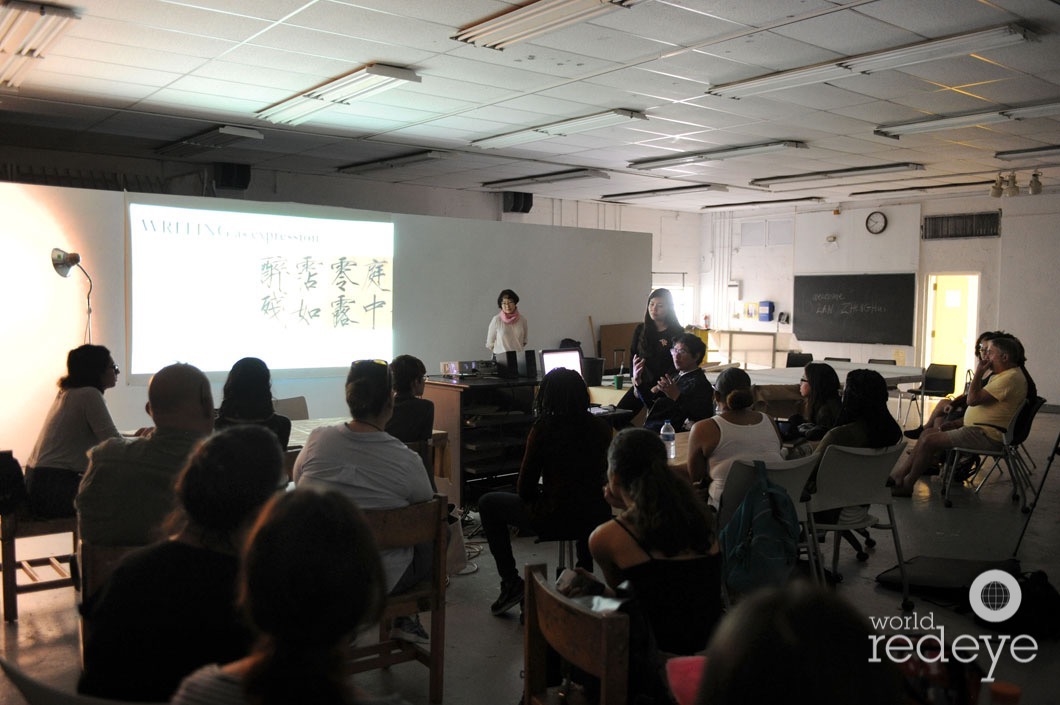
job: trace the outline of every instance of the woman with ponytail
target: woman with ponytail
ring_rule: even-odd
[[[657,434],[642,428],[628,428],[617,434],[608,450],[608,483],[603,492],[610,505],[623,510],[620,515],[598,527],[590,536],[589,545],[593,557],[600,565],[607,584],[606,591],[615,593],[621,583],[628,581],[638,605],[650,627],[658,650],[671,654],[691,654],[703,649],[721,612],[720,561],[708,507],[696,497],[688,483],[668,468],[666,449]],[[590,592],[583,581],[579,591]]]
[[[750,378],[746,371],[738,368],[729,368],[722,371],[715,383],[716,416],[696,422],[689,433],[688,472],[693,483],[700,485],[708,482],[709,504],[717,510],[728,473],[734,459],[773,461],[783,460],[780,435],[773,421],[767,416],[752,409],[753,397]]]

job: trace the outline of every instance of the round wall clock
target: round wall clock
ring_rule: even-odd
[[[884,213],[878,211],[874,211],[867,216],[865,225],[867,230],[873,234],[880,234],[887,228],[887,219]]]

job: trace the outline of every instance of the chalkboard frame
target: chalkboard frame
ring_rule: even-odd
[[[793,332],[798,339],[806,341],[913,345],[915,323],[916,285],[916,273],[891,273],[883,274],[801,275],[794,278]]]

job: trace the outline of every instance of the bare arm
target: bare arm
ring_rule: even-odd
[[[720,429],[714,419],[708,418],[694,424],[690,432],[688,452],[688,475],[693,483],[698,483],[709,478],[709,458],[717,446],[720,440]]]
[[[977,365],[967,393],[967,402],[968,406],[976,406],[993,404],[997,401],[989,392],[984,389],[983,382],[983,376],[992,363],[985,359],[980,361]]]

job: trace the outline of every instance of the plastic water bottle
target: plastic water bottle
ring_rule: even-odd
[[[676,458],[676,435],[675,430],[670,421],[666,420],[660,431],[660,437],[667,449],[668,458],[672,459]]]

